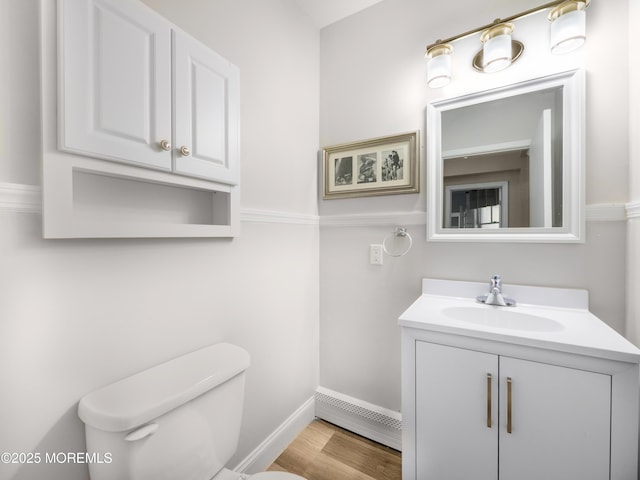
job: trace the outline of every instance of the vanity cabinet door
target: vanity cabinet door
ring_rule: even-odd
[[[501,413],[499,476],[500,480],[564,480],[568,479],[599,480],[609,479],[610,447],[611,377],[607,375],[500,356]],[[511,379],[511,433],[507,433],[507,418],[509,406],[507,378]]]
[[[498,356],[490,354],[425,342],[416,342],[416,478],[420,480],[497,480],[498,474]]]
[[[63,0],[60,4],[58,24],[60,42],[59,49],[59,148],[74,153],[169,171],[171,167],[171,151],[160,147],[163,140],[170,146],[172,131],[171,114],[171,27],[169,23],[140,4],[126,0]]]
[[[610,465],[611,407],[611,376],[582,370],[551,365],[422,341],[417,341],[415,348],[416,375],[415,444],[416,480],[541,480],[601,480],[609,478]]]

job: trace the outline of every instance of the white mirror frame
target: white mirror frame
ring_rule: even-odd
[[[584,175],[585,151],[585,69],[577,69],[499,88],[458,97],[430,102],[427,106],[426,116],[427,128],[427,241],[463,241],[549,243],[584,243],[585,227],[584,212],[585,208]],[[530,227],[493,229],[461,229],[443,228],[443,169],[441,135],[441,114],[445,111],[555,87],[563,87],[563,227],[535,228]]]

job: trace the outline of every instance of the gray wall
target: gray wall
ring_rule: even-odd
[[[320,385],[392,409],[400,409],[398,316],[419,293],[421,277],[484,281],[491,273],[502,272],[505,282],[588,288],[593,311],[620,332],[625,328],[625,262],[632,262],[639,271],[637,248],[625,253],[627,229],[624,221],[588,222],[585,245],[427,244],[424,233],[424,173],[421,194],[319,202],[322,228],[317,228],[318,147],[420,129],[424,168],[424,109],[428,100],[504,84],[533,74],[526,69],[560,69],[562,62],[585,64],[588,75],[587,204],[621,204],[639,198],[637,184],[629,196],[629,88],[627,68],[612,51],[629,53],[627,27],[638,23],[636,0],[593,1],[588,12],[588,44],[580,52],[549,65],[524,60],[501,74],[470,79],[462,75],[447,90],[431,91],[426,87],[423,55],[425,44],[541,3],[533,0],[494,2],[438,3],[415,0],[386,0],[319,33],[291,0],[144,0],[149,5],[238,65],[242,76],[242,236],[234,240],[42,240],[38,208],[17,209],[0,201],[0,451],[83,451],[83,428],[75,413],[77,400],[88,391],[184,352],[218,341],[232,341],[250,350],[254,361],[248,376],[244,423],[236,462],[245,457],[312,394],[320,376]],[[0,11],[0,193],[39,185],[38,0],[1,0]],[[379,243],[399,223],[408,226],[415,245],[405,258],[388,259],[382,267],[368,265],[368,244]],[[87,479],[85,465],[37,466],[0,465],[0,479]],[[640,245],[637,219],[628,239]],[[638,167],[638,141],[631,140],[636,175]],[[464,42],[455,48],[467,52],[478,47]],[[630,274],[629,288],[637,290],[638,280]],[[637,132],[637,113],[631,122]]]
[[[243,426],[234,465],[249,454],[310,397],[318,383],[318,228],[315,186],[319,107],[319,32],[292,0],[216,0],[146,1],[153,7],[240,67],[242,104],[242,232],[237,239],[41,240],[41,214],[6,204],[2,194],[15,189],[31,193],[30,185],[39,185],[38,0],[4,0],[0,1],[0,157],[0,426],[0,452],[84,452],[84,428],[76,414],[77,401],[86,393],[135,372],[208,344],[227,340],[248,349],[253,359],[248,373]],[[37,478],[77,480],[89,478],[86,465],[0,465],[0,479],[31,480]]]
[[[640,344],[640,137],[637,132],[640,132],[640,62],[633,48],[629,48],[628,62],[630,66],[629,131],[636,134],[629,134],[630,154],[629,187],[630,188],[629,205],[630,219],[628,223],[627,254],[627,336],[637,344]],[[640,20],[640,2],[629,0],[629,44],[636,44],[640,39],[640,31],[636,26]]]
[[[615,60],[610,51],[622,52],[617,58],[626,58],[629,0],[616,0],[616,9],[608,2],[592,2],[587,17],[588,40],[583,48],[566,56],[552,56],[547,49],[545,14],[541,13],[544,30],[536,29],[536,15],[517,22],[514,37],[526,43],[522,60],[503,72],[485,75],[473,72],[469,64],[480,45],[477,36],[454,43],[453,81],[444,89],[432,90],[425,85],[424,45],[541,4],[533,0],[506,2],[465,2],[463,10],[457,2],[425,2],[421,0],[387,0],[321,31],[321,146],[325,146],[415,130],[421,130],[421,194],[320,201],[321,227],[321,252],[320,385],[393,410],[400,409],[400,369],[398,316],[420,293],[420,278],[429,277],[462,280],[486,281],[492,273],[501,273],[504,283],[583,288],[589,290],[591,310],[617,331],[625,331],[626,224],[623,205],[628,199],[629,137],[629,99],[628,65]],[[606,204],[613,214],[605,217],[608,221],[587,221],[586,243],[570,245],[436,243],[426,242],[424,230],[425,190],[425,107],[429,101],[499,86],[580,66],[587,70],[587,101],[586,202],[591,220],[598,205]],[[386,257],[383,267],[368,265],[368,244],[381,243],[396,225],[406,225],[415,242],[409,255],[397,259]]]

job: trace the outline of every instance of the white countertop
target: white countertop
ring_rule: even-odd
[[[512,298],[518,302],[515,307],[500,307],[484,305],[475,301],[475,296],[486,294],[488,290],[488,283],[466,282],[426,279],[423,282],[423,293],[399,318],[400,326],[486,339],[625,362],[640,363],[640,350],[588,310],[588,293],[582,290],[503,285],[504,296]],[[494,318],[509,318],[510,314],[515,317],[504,327],[498,322],[485,322]],[[468,314],[474,321],[464,320],[450,314],[452,312]],[[540,318],[539,327],[529,315]],[[522,318],[527,321],[519,327],[517,318]]]

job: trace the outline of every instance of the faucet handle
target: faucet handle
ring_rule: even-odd
[[[515,306],[516,304],[515,300],[503,297],[502,291],[501,276],[499,275],[492,275],[490,279],[490,288],[488,294],[476,297],[476,301],[487,305],[502,306]]]

